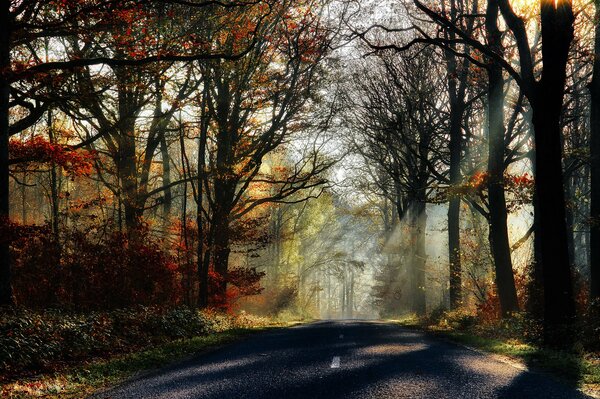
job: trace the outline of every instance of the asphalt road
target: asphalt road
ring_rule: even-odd
[[[98,394],[93,398],[167,398],[172,399],[195,398],[266,398],[281,399],[304,398],[425,398],[438,399],[475,398],[479,399],[496,398],[517,399],[521,398],[566,399],[582,399],[588,397],[548,376],[527,371],[491,356],[480,353],[458,345],[435,339],[422,333],[379,322],[355,321],[317,322],[316,323],[258,334],[240,342],[210,353],[140,377],[112,390]]]

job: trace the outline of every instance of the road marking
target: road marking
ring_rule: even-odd
[[[339,336],[340,339],[343,339],[344,337],[343,333],[342,335],[341,333]]]
[[[334,356],[336,357],[333,357],[330,367],[331,368],[339,368],[340,366],[340,357],[338,356]]]

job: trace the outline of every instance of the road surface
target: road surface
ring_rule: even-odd
[[[444,399],[471,398],[476,399],[498,398],[583,399],[587,396],[545,375],[529,372],[494,357],[437,339],[417,331],[404,329],[388,323],[364,321],[328,321],[315,323],[258,334],[240,342],[132,380],[121,386],[94,396],[99,399],[150,398],[179,399],[190,398],[257,399],[328,398],[411,398]]]

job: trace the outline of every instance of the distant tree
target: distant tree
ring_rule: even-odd
[[[432,198],[433,183],[442,180],[448,183],[448,178],[440,166],[449,161],[447,157],[438,157],[441,145],[446,144],[441,135],[448,122],[440,111],[442,100],[435,97],[442,86],[442,79],[434,65],[435,55],[431,49],[415,49],[413,54],[395,55],[391,53],[382,53],[364,65],[361,75],[368,69],[370,78],[352,79],[356,88],[350,92],[349,111],[357,134],[353,150],[378,169],[385,178],[381,180],[380,193],[396,203],[396,224],[407,223],[410,227],[410,239],[408,262],[412,305],[412,310],[418,314],[424,314],[426,310],[425,289],[426,244],[425,235],[427,220],[426,205]]]
[[[478,96],[471,92],[471,77],[469,65],[472,58],[472,48],[461,41],[455,30],[445,29],[440,31],[438,40],[431,40],[426,32],[426,27],[416,27],[417,37],[409,39],[408,45],[398,45],[393,43],[394,37],[388,42],[380,38],[376,40],[369,34],[373,31],[381,31],[392,34],[408,31],[412,28],[399,28],[387,27],[380,24],[375,24],[362,31],[355,32],[370,48],[376,51],[385,50],[404,51],[416,44],[423,43],[431,44],[438,41],[445,43],[441,48],[446,69],[446,79],[449,107],[449,139],[448,146],[450,155],[449,166],[449,181],[451,186],[458,187],[462,184],[462,174],[461,169],[465,146],[465,129],[464,122],[467,118],[472,103]],[[451,308],[459,307],[462,300],[461,286],[462,272],[460,250],[460,209],[461,195],[449,194],[448,199],[448,230],[449,272],[450,280],[449,291]],[[472,34],[475,30],[474,18],[464,18],[465,15],[475,15],[478,11],[478,1],[465,1],[447,0],[440,3],[437,8],[440,14],[445,16],[455,24],[460,31]],[[416,3],[418,8],[420,3]]]

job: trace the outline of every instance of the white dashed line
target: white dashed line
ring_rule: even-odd
[[[340,357],[338,356],[334,356],[336,357],[333,357],[330,367],[331,368],[339,368],[340,366]]]

